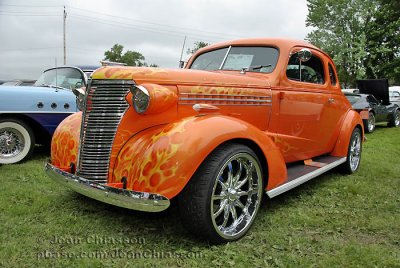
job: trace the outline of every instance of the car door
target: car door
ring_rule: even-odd
[[[343,109],[339,109],[343,104],[342,94],[332,92],[332,87],[328,74],[328,66],[327,57],[317,50],[309,49],[312,53],[311,58],[305,62],[299,62],[298,51],[302,48],[296,47],[291,52],[285,72],[280,84],[280,97],[277,133],[277,143],[280,147],[287,162],[302,160],[326,153],[333,149],[333,142],[337,137],[340,124],[338,122],[343,114]],[[340,91],[338,85],[335,86]]]

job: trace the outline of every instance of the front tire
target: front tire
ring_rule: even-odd
[[[362,142],[362,136],[361,131],[357,126],[353,131],[350,140],[348,148],[347,159],[345,163],[343,165],[343,172],[347,174],[351,174],[355,172],[358,168],[361,160]]]
[[[388,126],[391,127],[400,127],[400,111],[399,109],[394,112],[392,117],[389,122]]]
[[[12,164],[20,162],[25,160],[29,158],[33,151],[35,143],[35,138],[32,129],[28,125],[21,121],[16,119],[2,119],[0,122],[0,164]]]
[[[179,203],[181,218],[186,228],[193,234],[203,237],[212,243],[222,243],[236,240],[244,236],[251,226],[255,218],[260,205],[263,193],[262,169],[256,154],[248,147],[240,144],[232,143],[227,143],[213,151],[202,164],[191,179],[179,197]]]

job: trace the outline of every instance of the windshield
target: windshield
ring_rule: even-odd
[[[83,74],[78,70],[74,68],[56,68],[45,71],[35,83],[34,86],[49,86],[62,87],[68,89],[72,89],[81,87],[85,85],[84,80]]]
[[[245,69],[252,72],[271,73],[274,69],[278,60],[279,52],[277,48],[269,47],[228,47],[204,53],[198,56],[191,65],[190,69],[203,70],[241,70]]]

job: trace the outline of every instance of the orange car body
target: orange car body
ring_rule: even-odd
[[[107,173],[106,186],[114,188],[121,188],[143,193],[153,193],[171,199],[179,195],[201,164],[214,149],[230,140],[248,145],[256,152],[264,168],[265,191],[270,191],[288,182],[287,166],[291,163],[310,161],[314,158],[323,155],[346,157],[352,130],[357,127],[363,130],[362,121],[359,114],[351,109],[351,105],[341,91],[333,61],[330,57],[319,49],[305,42],[283,39],[247,39],[216,44],[202,49],[195,53],[188,62],[185,69],[167,69],[136,67],[103,67],[92,73],[92,88],[96,81],[127,81],[146,87],[151,99],[148,109],[143,113],[137,113],[133,107],[133,93],[129,92],[124,96],[127,107],[119,121],[110,146],[110,152],[106,162],[86,161],[97,167],[106,167]],[[265,73],[246,70],[225,70],[207,71],[190,69],[197,57],[202,54],[231,46],[264,46],[276,48],[280,54],[271,72]],[[78,173],[82,165],[80,151],[84,119],[81,111],[72,115],[61,123],[54,134],[51,149],[51,165],[60,170],[82,176]],[[323,72],[322,83],[315,83],[300,81],[288,77],[288,59],[302,48],[310,50],[322,63]]]

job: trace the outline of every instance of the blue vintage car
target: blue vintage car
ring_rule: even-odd
[[[86,87],[89,72],[90,74],[96,67],[83,69],[76,67],[58,67],[45,70],[33,86],[0,86],[0,164],[7,164],[16,163],[25,160],[32,154],[35,144],[49,144],[52,136],[59,123],[65,118],[78,110],[77,105],[79,101],[75,96],[77,88]]]

